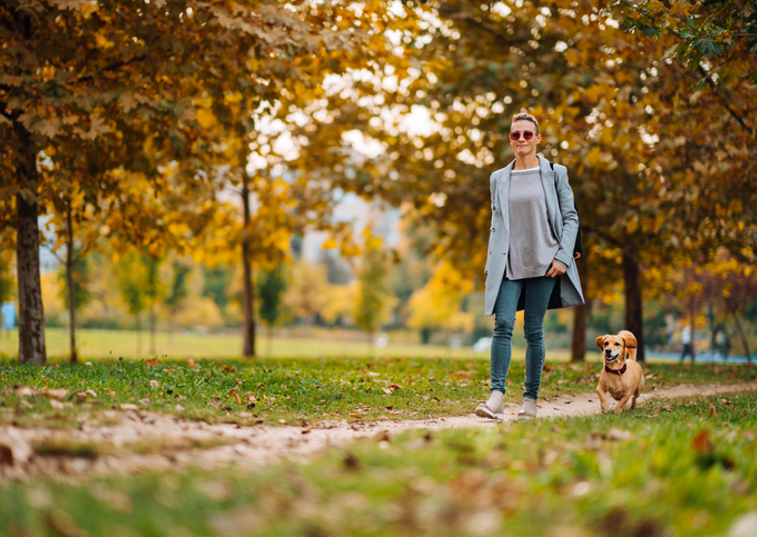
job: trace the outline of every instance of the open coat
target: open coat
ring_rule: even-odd
[[[549,223],[559,244],[555,258],[567,268],[566,273],[558,278],[548,308],[553,309],[583,304],[584,300],[579,277],[573,254],[579,227],[579,219],[568,178],[567,167],[554,163],[554,172],[549,161],[539,156],[541,176],[544,189]],[[510,176],[514,161],[506,167],[491,174],[490,183],[492,206],[492,218],[486,267],[485,315],[492,315],[505,272],[509,250],[510,231],[509,226],[509,201]],[[522,309],[522,296],[518,308]],[[549,267],[545,267],[545,273]]]

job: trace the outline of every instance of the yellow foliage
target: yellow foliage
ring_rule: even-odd
[[[60,299],[60,292],[59,279],[56,273],[49,272],[42,274],[40,278],[41,282],[42,297],[44,306],[44,310],[46,318],[53,318],[67,313],[64,302]]]
[[[448,262],[442,262],[429,282],[421,289],[414,292],[408,303],[409,317],[407,323],[410,327],[419,330],[425,328],[436,328],[452,330],[471,331],[474,325],[474,317],[472,313],[463,312],[461,308],[462,299],[473,290],[473,281],[464,277]]]
[[[198,327],[213,328],[223,327],[224,321],[220,311],[217,305],[212,298],[208,297],[190,296],[186,300],[181,309],[173,319],[180,327],[188,329],[194,329]]]
[[[321,318],[327,323],[332,324],[336,322],[341,318],[344,324],[349,325],[353,324],[352,314],[354,309],[354,305],[358,300],[359,285],[358,281],[354,281],[348,285],[330,285],[326,286],[325,291],[327,298],[323,307],[320,313]]]

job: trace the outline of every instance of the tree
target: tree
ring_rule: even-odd
[[[341,85],[326,93],[323,119],[294,131],[294,138],[305,137],[297,165],[328,175],[335,186],[409,205],[408,218],[433,225],[437,231],[436,253],[453,260],[480,286],[489,218],[488,175],[512,159],[506,138],[512,114],[526,108],[543,120],[544,156],[567,165],[581,211],[587,253],[585,261],[589,300],[620,279],[624,282],[626,302],[624,328],[632,330],[640,341],[639,359],[644,359],[643,310],[644,271],[684,248],[694,258],[708,259],[719,243],[753,263],[749,237],[754,235],[757,203],[746,205],[735,198],[745,195],[753,202],[753,141],[743,127],[728,128],[734,117],[723,108],[724,91],[733,91],[734,103],[747,112],[755,101],[755,86],[739,76],[754,70],[755,57],[739,47],[732,52],[739,62],[726,78],[734,84],[697,87],[701,81],[665,54],[677,43],[669,36],[654,38],[621,27],[601,2],[496,2],[426,2],[404,10],[409,23],[396,30],[395,45],[377,81],[356,75],[347,91]],[[354,131],[382,149],[359,165],[350,167],[342,136]],[[309,106],[295,99],[285,102],[284,113]],[[428,129],[411,128],[425,112]],[[711,124],[724,136],[710,136]]]
[[[423,343],[428,343],[432,332],[439,329],[470,332],[473,328],[474,323],[472,314],[463,311],[462,306],[464,298],[472,292],[472,282],[464,278],[460,272],[448,262],[441,262],[425,287],[414,292],[408,303],[409,316],[407,322],[408,326],[420,331]]]
[[[188,289],[187,280],[192,271],[191,267],[187,264],[175,259],[172,264],[172,280],[163,303],[168,307],[169,313],[169,332],[172,336],[175,326],[175,317],[188,295]]]
[[[143,3],[137,7],[122,0],[94,3],[78,0],[11,0],[0,5],[0,87],[0,151],[4,156],[0,201],[16,215],[4,221],[17,229],[17,255],[20,317],[19,361],[42,364],[46,359],[39,273],[37,218],[48,193],[41,191],[37,168],[37,156],[76,152],[79,147],[90,149],[88,156],[99,154],[90,150],[99,146],[103,167],[112,170],[122,168],[146,173],[160,191],[168,187],[147,155],[158,155],[163,164],[180,159],[184,168],[197,169],[211,144],[196,121],[199,104],[206,95],[219,102],[226,93],[246,94],[249,114],[262,114],[261,103],[274,102],[280,88],[278,80],[307,80],[310,69],[328,55],[328,65],[339,64],[353,44],[361,39],[362,29],[340,22],[356,18],[340,1],[326,5],[306,4],[298,14],[284,5],[242,5],[228,1],[208,3],[193,0]],[[100,174],[77,177],[71,179],[92,193],[100,189]],[[192,172],[182,176],[191,183],[197,179]],[[371,14],[367,9],[363,13],[369,22]]]
[[[140,252],[130,252],[120,260],[116,267],[116,281],[123,301],[127,308],[129,313],[135,317],[136,323],[138,352],[141,352],[142,312],[148,309],[151,338],[150,354],[155,354],[155,306],[164,292],[159,273],[160,259],[154,259]]]
[[[354,305],[354,318],[357,326],[368,333],[373,341],[373,337],[380,327],[387,322],[393,306],[393,297],[388,288],[387,282],[388,270],[386,253],[380,247],[382,239],[372,237],[369,228],[366,228],[366,251],[362,258],[358,274],[358,288],[357,299]]]
[[[258,294],[260,298],[259,313],[261,320],[265,323],[269,330],[269,356],[270,354],[270,345],[272,338],[273,328],[280,320],[282,316],[282,298],[287,286],[286,278],[284,272],[286,267],[281,263],[271,270],[263,271],[258,281]]]
[[[70,363],[77,363],[78,357],[75,334],[76,328],[76,311],[91,301],[92,296],[89,290],[90,276],[90,270],[88,258],[78,256],[73,247],[67,250],[64,264],[59,271],[59,281],[61,281],[61,297],[68,310],[69,323]]]

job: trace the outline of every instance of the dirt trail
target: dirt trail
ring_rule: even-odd
[[[345,446],[359,438],[372,437],[380,438],[405,431],[421,429],[433,430],[498,426],[517,420],[518,404],[505,407],[505,419],[501,421],[483,419],[471,414],[463,416],[418,420],[372,422],[363,424],[349,424],[345,422],[325,422],[308,427],[251,427],[188,421],[174,416],[141,411],[110,411],[110,418],[122,418],[116,425],[98,426],[82,425],[79,429],[67,430],[48,428],[19,428],[8,426],[0,426],[0,461],[0,479],[24,479],[43,476],[62,478],[89,475],[123,475],[145,470],[174,470],[188,466],[215,468],[233,465],[249,468],[261,467],[283,460],[306,461],[331,449]],[[539,400],[539,417],[576,417],[600,413],[597,394],[586,393]],[[757,382],[728,385],[683,385],[655,390],[641,395],[640,406],[651,398],[660,399],[693,396],[705,396],[757,390]],[[35,453],[35,446],[55,444],[96,446],[97,456],[76,456],[42,455]],[[204,449],[195,446],[209,444],[217,446]],[[140,454],[133,451],[136,445],[141,445]]]

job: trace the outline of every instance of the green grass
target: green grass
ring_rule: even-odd
[[[88,366],[53,361],[45,367],[22,366],[7,357],[0,360],[0,422],[26,426],[45,424],[60,426],[78,426],[77,417],[82,411],[93,415],[128,404],[155,411],[175,414],[191,419],[234,422],[244,424],[271,423],[312,424],[327,420],[367,421],[383,419],[411,419],[468,414],[489,393],[489,362],[483,359],[423,358],[348,358],[228,360],[197,360],[197,367],[190,367],[186,361],[159,360],[153,367],[145,360],[99,360]],[[648,378],[645,390],[684,383],[734,383],[757,379],[757,368],[732,365],[651,363],[644,366]],[[545,366],[540,397],[595,391],[601,364],[593,362],[578,364],[551,361]],[[523,361],[517,358],[511,365],[506,401],[520,400],[525,375]],[[45,398],[45,390],[68,389],[68,395],[61,401]],[[13,387],[32,387],[37,395],[25,396]],[[80,398],[88,389],[96,394]]]
[[[77,345],[81,361],[94,360],[105,358],[145,358],[157,356],[173,359],[202,358],[210,356],[221,359],[241,358],[243,345],[241,331],[224,334],[204,334],[185,332],[171,334],[164,332],[156,332],[154,352],[151,352],[150,334],[144,330],[139,335],[133,331],[81,329],[77,331]],[[476,355],[469,346],[454,349],[443,345],[423,345],[409,340],[406,333],[390,335],[390,343],[384,347],[373,347],[366,341],[351,339],[360,337],[361,333],[343,332],[344,337],[335,337],[335,332],[311,329],[299,331],[291,330],[291,337],[278,336],[269,341],[266,335],[260,333],[256,343],[256,351],[259,357],[287,357],[318,358],[330,356],[372,357],[376,356],[397,357],[404,356],[462,358]],[[67,330],[62,328],[46,328],[46,344],[48,357],[67,357],[69,353],[69,338]],[[0,354],[15,354],[17,347],[17,335],[15,331],[0,333]],[[568,353],[563,350],[555,351],[556,358],[567,359]],[[479,353],[481,357],[489,353]]]
[[[757,458],[757,393],[700,399],[648,402],[641,408],[618,415],[522,422],[495,428],[433,432],[421,431],[360,441],[307,464],[285,463],[254,472],[231,469],[209,472],[196,469],[177,474],[155,473],[130,477],[86,479],[75,485],[62,480],[0,481],[0,535],[259,535],[263,536],[436,535],[652,536],[727,536],[737,519],[757,509]]]

